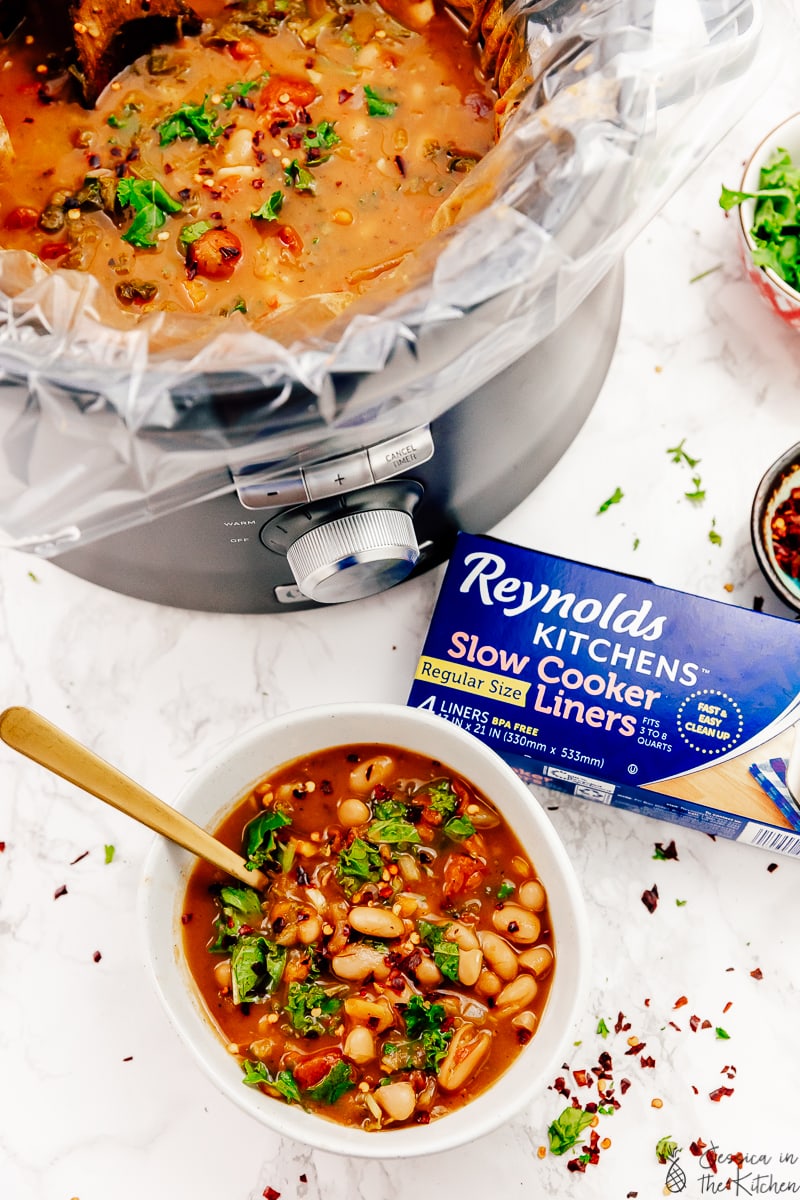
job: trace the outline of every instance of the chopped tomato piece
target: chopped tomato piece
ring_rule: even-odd
[[[459,854],[453,854],[446,861],[444,871],[443,897],[447,900],[465,892],[472,891],[479,887],[488,869],[486,863],[468,856]]]
[[[37,250],[41,260],[49,260],[56,259],[63,256],[68,253],[71,248],[70,244],[66,242],[46,242]]]
[[[12,210],[7,216],[5,222],[5,227],[10,230],[27,230],[32,228],[37,224],[39,214],[35,208],[25,206],[21,206]]]
[[[257,57],[259,52],[258,46],[252,41],[248,39],[239,39],[238,41],[228,44],[226,48],[231,57],[238,61],[245,61],[253,59]]]
[[[309,81],[279,76],[272,76],[260,95],[263,106],[270,121],[278,121],[293,124],[297,123],[300,111],[306,109],[316,98],[318,94],[314,85]]]
[[[334,1049],[313,1056],[302,1061],[293,1068],[293,1075],[299,1087],[303,1090],[313,1087],[326,1077],[339,1060],[343,1057],[341,1050]]]
[[[294,228],[289,225],[282,224],[276,227],[276,235],[280,241],[292,254],[297,255],[303,250],[303,242],[300,236]]]
[[[242,256],[242,243],[236,235],[225,229],[211,229],[204,233],[187,248],[187,269],[191,278],[198,274],[206,278],[219,279],[226,279],[230,277]]]

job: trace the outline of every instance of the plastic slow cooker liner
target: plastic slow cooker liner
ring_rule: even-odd
[[[47,556],[233,489],[235,474],[279,473],[430,422],[554,331],[605,276],[634,237],[741,113],[761,78],[762,12],[755,0],[487,0],[483,8],[462,13],[479,32],[484,68],[505,100],[506,112],[498,142],[445,202],[437,217],[437,231],[416,255],[412,285],[401,295],[374,293],[348,307],[318,336],[283,344],[279,324],[259,333],[239,313],[223,319],[163,312],[135,318],[120,312],[91,275],[50,268],[25,251],[0,251],[0,538],[5,544]],[[336,298],[320,297],[304,303],[329,311]]]

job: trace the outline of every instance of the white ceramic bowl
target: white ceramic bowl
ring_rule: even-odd
[[[788,324],[800,329],[800,294],[771,269],[757,266],[751,261],[755,244],[750,231],[754,222],[755,200],[747,199],[738,206],[739,226],[745,267],[750,278],[773,311]],[[779,150],[787,150],[794,163],[800,163],[800,112],[785,120],[764,137],[755,150],[746,165],[740,186],[740,191],[753,192],[758,190],[761,169],[776,159]]]
[[[466,1143],[504,1123],[550,1083],[585,998],[589,956],[586,920],[581,893],[571,864],[547,817],[529,789],[494,752],[461,728],[422,710],[393,705],[345,704],[302,710],[279,717],[242,735],[197,772],[178,798],[176,806],[210,831],[259,778],[286,762],[329,747],[368,742],[396,745],[440,760],[489,796],[515,831],[547,889],[557,960],[549,996],[537,1033],[498,1081],[460,1110],[424,1125],[376,1132],[344,1127],[243,1085],[239,1064],[227,1051],[205,1011],[181,954],[181,913],[186,882],[194,857],[160,838],[147,859],[141,902],[146,945],[157,990],[174,1026],[202,1068],[224,1094],[276,1132],[320,1149],[355,1156],[393,1158],[435,1153]]]

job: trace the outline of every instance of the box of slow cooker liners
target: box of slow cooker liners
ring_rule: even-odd
[[[487,537],[460,534],[448,565],[408,701],[463,726],[496,750],[526,781],[789,855],[800,855],[800,804],[787,785],[787,772],[800,716],[800,626],[794,622],[658,586],[650,582],[530,550]]]

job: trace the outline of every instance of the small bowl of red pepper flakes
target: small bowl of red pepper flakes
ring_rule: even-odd
[[[763,574],[777,596],[796,613],[800,614],[800,444],[796,444],[780,457],[765,473],[756,491],[751,516],[751,534],[756,557]]]

